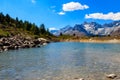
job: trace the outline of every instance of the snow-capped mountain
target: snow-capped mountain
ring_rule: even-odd
[[[119,35],[120,37],[120,21],[116,21],[112,22],[108,24],[104,24],[102,25],[95,22],[91,22],[87,23],[89,22],[85,22],[82,24],[76,24],[74,27],[68,26],[65,27],[56,32],[55,36],[56,35],[60,35],[60,33],[70,35],[83,36],[98,35],[102,36],[109,35],[115,35],[113,36],[117,35],[118,36]]]
[[[82,24],[84,28],[87,31],[88,34],[90,34],[90,35],[98,35],[98,29],[100,29],[101,30],[102,29],[102,26],[99,24],[95,22],[87,23],[87,22],[85,22]],[[100,29],[101,28],[101,29]]]

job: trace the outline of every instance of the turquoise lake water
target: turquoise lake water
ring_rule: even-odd
[[[120,44],[116,44],[100,43],[89,43],[71,42],[61,42],[57,43],[51,43],[45,46],[38,48],[23,49],[7,51],[7,52],[0,53],[0,80],[74,80],[77,78],[83,78],[86,80],[104,80],[106,79],[105,75],[110,73],[114,73],[120,75]]]

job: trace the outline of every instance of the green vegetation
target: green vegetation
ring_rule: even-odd
[[[73,36],[67,35],[63,35],[63,34],[58,37],[58,38],[63,40],[66,39],[71,39],[75,37]]]
[[[0,37],[5,36],[5,37],[9,36],[9,32],[4,32],[1,28],[0,30]]]
[[[22,34],[21,35],[26,37],[27,36],[35,38],[38,37],[45,37],[45,38],[49,36],[49,37],[53,37],[53,35],[48,31],[50,30],[46,29],[44,24],[42,24],[38,27],[35,23],[31,23],[28,21],[23,21],[18,19],[18,17],[15,18],[17,19],[13,19],[13,18],[9,16],[9,14],[4,15],[3,13],[0,13],[0,37],[6,37],[13,36],[18,34]]]
[[[59,37],[56,38],[60,41],[74,41],[87,40],[92,40],[103,41],[107,40],[105,41],[110,40],[114,40],[112,39],[120,40],[120,37],[112,36],[81,36],[67,35],[63,35],[61,32]]]

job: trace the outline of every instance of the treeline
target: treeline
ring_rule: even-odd
[[[5,15],[2,13],[0,13],[0,24],[1,24],[8,27],[20,28],[24,30],[28,31],[35,35],[42,36],[40,35],[44,36],[42,35],[48,35],[46,36],[52,35],[49,31],[49,29],[46,29],[44,24],[42,24],[38,27],[35,23],[32,23],[28,21],[19,20],[17,16],[16,19],[15,19],[9,16],[11,15],[7,14]]]

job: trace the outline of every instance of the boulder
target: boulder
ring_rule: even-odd
[[[37,45],[41,43],[40,42],[39,40],[33,40],[33,43]]]
[[[39,41],[43,43],[48,43],[51,42],[46,39],[42,38],[38,38]]]
[[[7,51],[9,46],[4,46],[2,47],[4,51]]]

